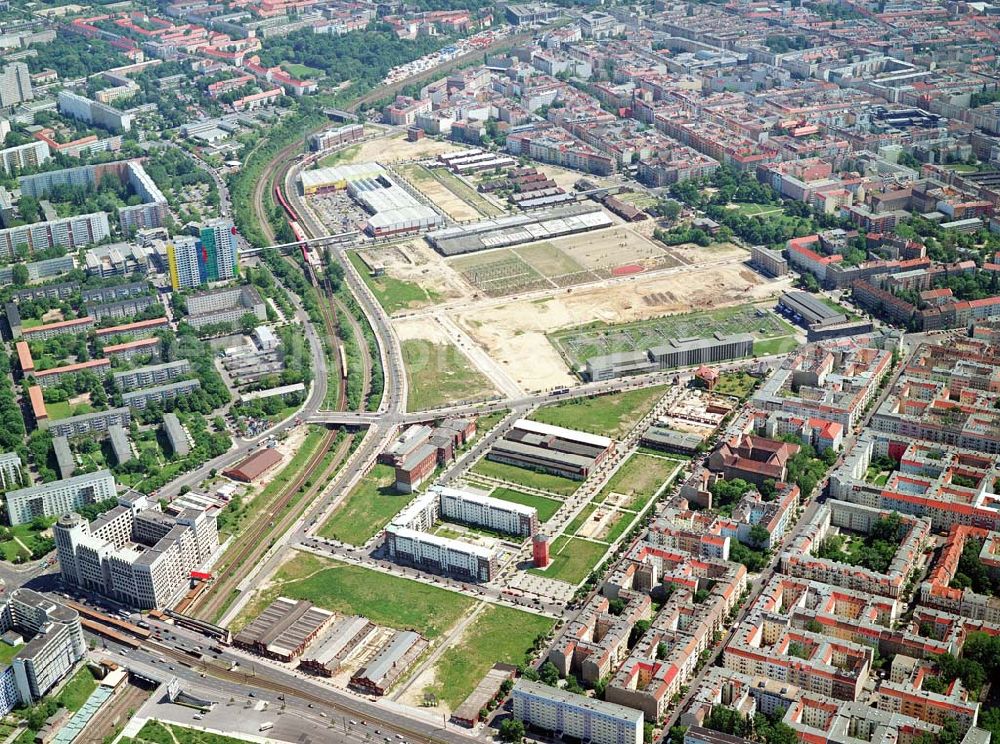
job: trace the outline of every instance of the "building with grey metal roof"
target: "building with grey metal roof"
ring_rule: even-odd
[[[179,457],[183,457],[190,453],[190,443],[187,433],[176,414],[169,412],[164,414],[163,421],[163,429],[171,448],[172,452]]]
[[[412,663],[427,646],[427,641],[414,631],[402,631],[395,634],[392,639],[381,648],[374,659],[356,673],[350,680],[351,686],[370,694],[384,695],[404,672],[408,671]]]
[[[67,439],[65,436],[55,436],[52,441],[54,455],[56,460],[60,478],[65,479],[71,477],[75,469],[75,460]]]
[[[267,607],[234,638],[235,645],[261,655],[287,662],[302,654],[306,647],[334,617],[333,613],[318,607],[307,601],[279,597]]]
[[[130,443],[128,437],[124,428],[119,425],[114,425],[108,429],[109,441],[113,455],[118,465],[121,465],[131,460],[133,455]]]

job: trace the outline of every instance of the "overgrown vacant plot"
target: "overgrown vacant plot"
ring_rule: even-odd
[[[626,391],[596,397],[571,400],[542,407],[531,415],[532,419],[541,422],[616,438],[629,432],[667,390],[668,386],[661,386]]]
[[[430,639],[436,638],[451,627],[474,606],[474,600],[463,595],[411,580],[307,554],[298,554],[276,575],[272,584],[255,599],[252,606],[257,613],[278,596],[307,600],[325,609],[346,614],[364,615],[374,623],[400,629],[413,629]],[[283,575],[302,577],[285,581],[281,580]],[[303,566],[294,565],[304,560]]]
[[[520,664],[531,649],[533,640],[540,634],[547,634],[553,626],[553,620],[503,606],[488,606],[463,633],[460,641],[445,651],[434,668],[435,683],[426,689],[453,710],[473,691],[480,680],[494,663]]]
[[[734,396],[742,399],[751,393],[757,380],[743,370],[738,372],[726,372],[721,374],[717,383],[714,389],[715,393]]]
[[[361,255],[356,252],[349,252],[348,256],[351,261],[386,312],[391,314],[400,310],[417,308],[432,304],[439,299],[439,295],[435,292],[425,289],[417,284],[401,280],[385,274],[378,276],[372,276],[370,268]]]
[[[548,492],[559,495],[568,496],[579,488],[580,482],[559,476],[530,470],[503,463],[493,461],[483,458],[472,468],[472,472],[485,476],[521,485],[526,487]]]
[[[119,741],[123,744],[240,744],[245,740],[188,728],[172,723],[150,720],[144,725],[135,738],[124,737]]]
[[[545,569],[529,569],[530,572],[575,585],[583,581],[600,561],[607,549],[608,545],[562,536],[553,541],[550,552],[551,564]]]
[[[478,210],[446,184],[439,175],[440,171],[436,170],[432,171],[419,164],[407,164],[399,167],[400,173],[419,191],[430,201],[452,218],[459,221],[479,218],[481,214]]]
[[[321,168],[334,166],[343,163],[351,162],[357,155],[361,149],[361,145],[354,145],[336,151],[320,159],[317,165]]]
[[[443,168],[437,168],[432,171],[433,176],[452,193],[484,216],[490,217],[502,215],[504,211],[492,203],[475,189],[469,185],[458,176]]]
[[[545,523],[553,516],[563,503],[553,499],[506,488],[500,487],[493,490],[490,495],[494,498],[500,499],[536,508],[538,512],[539,523]]]
[[[586,273],[586,277],[577,277],[577,281],[590,281],[597,280],[597,276],[587,271],[581,264],[549,242],[544,242],[518,247],[513,250],[516,254],[543,275],[551,279],[556,277]]]
[[[628,497],[625,503],[619,504],[628,508],[640,508],[657,490],[676,468],[678,461],[638,453],[632,455],[626,462],[622,464],[601,490],[594,498],[593,502],[602,503],[611,493],[619,493]]]
[[[421,339],[405,339],[401,343],[408,384],[408,409],[417,411],[457,402],[477,400],[492,397],[496,391],[485,376],[478,371],[454,344],[433,342]]]
[[[380,530],[412,499],[412,494],[400,494],[394,490],[395,472],[391,466],[377,463],[372,470],[355,486],[320,529],[319,535],[355,545],[362,545],[370,539]]]

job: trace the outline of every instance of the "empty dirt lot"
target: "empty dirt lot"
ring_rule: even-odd
[[[516,300],[506,303],[488,302],[488,309],[474,303],[455,311],[456,322],[505,369],[516,377],[527,390],[541,390],[574,383],[576,379],[545,335],[550,331],[582,325],[598,320],[610,323],[623,323],[667,314],[750,302],[772,297],[789,287],[787,282],[766,281],[740,264],[726,265],[658,275],[617,283],[604,282],[579,289],[568,289],[551,297],[533,300]]]

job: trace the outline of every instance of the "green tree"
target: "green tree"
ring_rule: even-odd
[[[501,741],[511,743],[519,742],[523,740],[525,733],[525,728],[523,722],[517,719],[509,718],[503,721],[499,728],[499,737]]]

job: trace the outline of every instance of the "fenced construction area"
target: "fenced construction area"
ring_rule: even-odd
[[[679,338],[707,337],[716,332],[724,335],[750,333],[763,343],[775,339],[788,339],[791,346],[795,346],[794,329],[774,313],[769,306],[748,304],[732,307],[668,316],[619,325],[599,323],[564,330],[549,334],[549,339],[572,368],[577,368],[593,356],[641,350]]]

